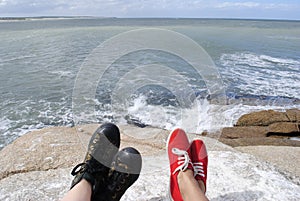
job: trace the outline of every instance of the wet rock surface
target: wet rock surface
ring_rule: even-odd
[[[235,126],[223,128],[222,132],[220,136],[220,141],[234,147],[239,146],[265,145],[286,146],[295,146],[300,147],[300,110],[296,109],[291,109],[284,112],[270,110],[255,112],[244,115],[239,118]]]

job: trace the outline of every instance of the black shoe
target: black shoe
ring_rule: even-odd
[[[114,157],[118,151],[120,144],[120,134],[119,130],[117,126],[111,123],[105,123],[98,128],[93,135],[90,140],[87,153],[85,157],[84,162],[79,164],[73,169],[71,174],[76,177],[72,180],[71,188],[72,188],[83,179],[85,179],[91,184],[92,188],[92,199],[95,193],[99,188],[103,188],[105,184],[110,168],[110,166]]]
[[[137,180],[140,174],[141,169],[142,165],[142,159],[140,153],[135,149],[131,147],[127,147],[119,151],[114,158],[109,172],[107,185],[105,189],[100,189],[96,192],[95,201],[119,201],[128,188]]]

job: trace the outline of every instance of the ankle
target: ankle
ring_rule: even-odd
[[[197,181],[202,192],[205,193],[206,192],[206,188],[204,182],[201,180],[199,180]]]
[[[92,184],[85,179],[83,178],[82,180],[77,183],[74,187],[75,190],[76,188],[79,189],[84,192],[88,192],[88,193],[92,194]]]
[[[180,171],[178,175],[177,174],[177,178],[180,180],[183,180],[189,178],[193,178],[194,176],[193,175],[193,171],[189,169],[184,170],[186,171]]]
[[[92,191],[92,186],[93,186],[89,181],[84,178],[78,183],[81,183],[81,185],[89,186]]]
[[[186,186],[185,184],[192,179],[194,179],[193,172],[192,170],[188,169],[184,171],[180,171],[178,175],[177,176],[177,181],[180,189],[182,189]]]
[[[183,190],[188,182],[192,180],[195,180],[194,175],[192,170],[188,169],[184,171],[180,171],[178,175],[177,174],[177,178],[178,184],[180,189]],[[197,182],[202,192],[205,193],[206,191],[205,185],[203,181],[202,180],[198,180]]]

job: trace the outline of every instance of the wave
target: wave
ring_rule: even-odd
[[[220,57],[221,73],[225,83],[231,92],[239,94],[247,94],[269,96],[286,97],[300,99],[300,94],[299,90],[300,86],[300,61],[298,60],[272,57],[267,55],[260,55],[249,52],[237,52],[239,53],[228,54],[224,54]]]
[[[65,78],[63,77],[73,78],[75,76],[74,73],[75,72],[67,71],[50,71],[49,74],[51,74],[59,76],[59,78]]]
[[[281,65],[289,67],[296,67],[299,69],[300,61],[292,59],[290,59],[278,58],[265,55],[260,55],[259,58],[264,61],[272,63]],[[294,68],[290,68],[292,69]]]
[[[7,144],[18,137],[30,131],[47,127],[56,126],[74,126],[71,107],[68,106],[67,100],[63,99],[63,98],[56,102],[50,102],[46,100],[40,100],[36,101],[32,100],[18,101],[17,102],[9,100],[2,102],[0,106],[1,108],[2,116],[0,120],[0,149]]]
[[[299,70],[300,61],[299,60],[284,58],[279,58],[266,55],[259,55],[254,53],[248,52],[237,52],[239,53],[227,54],[222,54],[220,60],[224,65],[244,65],[256,67],[267,68],[274,68],[274,64],[276,64],[289,67],[290,66],[295,67],[293,66],[297,66]]]
[[[241,115],[256,111],[272,109],[280,111],[293,108],[300,106],[300,104],[280,105],[263,105],[258,103],[256,104],[245,104],[245,101],[236,101],[230,104],[224,105],[213,104],[206,99],[196,99],[190,107],[186,108],[178,107],[170,105],[166,106],[152,104],[147,101],[148,97],[143,95],[141,95],[132,100],[132,105],[128,107],[124,113],[119,113],[119,118],[114,120],[119,123],[132,124],[140,126],[140,127],[149,126],[171,130],[176,127],[184,128],[186,131],[194,133],[202,133],[203,131],[216,132],[220,131],[224,127],[233,126]],[[118,111],[114,112],[118,114]]]
[[[218,105],[213,103],[206,99],[198,98],[188,107],[183,107],[165,104],[161,105],[154,104],[148,101],[149,97],[141,95],[134,98],[129,106],[120,110],[116,110],[116,108],[109,104],[104,104],[95,99],[91,102],[100,109],[91,115],[84,113],[79,114],[79,116],[75,117],[71,108],[67,107],[66,103],[53,103],[43,100],[36,102],[30,101],[18,104],[13,115],[11,110],[4,113],[4,115],[0,120],[0,131],[2,135],[0,137],[0,149],[18,137],[30,131],[47,127],[58,126],[73,126],[76,124],[74,118],[80,119],[80,124],[91,123],[113,122],[119,124],[134,124],[140,126],[149,126],[171,130],[176,127],[180,127],[191,133],[202,133],[203,131],[214,132],[218,132],[224,127],[233,126],[241,115],[251,112],[270,109],[283,111],[287,109],[300,107],[299,101],[297,104],[279,105],[274,104],[264,105],[258,102],[252,104],[245,104],[245,100],[237,100],[227,105]],[[35,105],[34,109],[31,105]],[[29,115],[30,113],[36,115]]]
[[[300,37],[294,36],[279,36],[271,35],[273,36],[268,36],[268,38],[274,39],[285,40],[289,41],[300,40]]]
[[[9,57],[5,55],[2,56],[2,54],[0,58],[0,63],[8,63],[12,62],[21,61],[28,59],[30,59],[36,57],[36,55],[35,54],[32,54],[28,55],[17,55]]]

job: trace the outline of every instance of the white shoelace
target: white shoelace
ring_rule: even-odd
[[[172,148],[172,153],[178,156],[178,162],[177,162],[179,166],[176,168],[172,174],[174,174],[178,171],[185,171],[188,167],[189,162],[191,164],[192,164],[188,154],[186,151],[178,149],[179,148]]]
[[[203,163],[201,162],[195,162],[194,164],[193,162],[194,173],[194,177],[197,175],[201,175],[199,176],[205,177]]]

